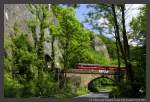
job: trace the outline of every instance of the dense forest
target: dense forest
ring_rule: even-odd
[[[131,29],[130,32],[126,30],[126,5],[115,5],[97,4],[87,5],[87,8],[92,8],[94,12],[87,12],[85,22],[91,24],[93,31],[85,28],[83,24],[77,19],[76,14],[76,9],[80,7],[80,5],[62,5],[50,4],[52,5],[44,4],[29,4],[25,6],[32,15],[33,16],[26,20],[28,31],[24,32],[20,27],[21,22],[15,22],[11,29],[11,34],[4,34],[4,47],[5,51],[4,66],[4,93],[5,97],[25,97],[23,98],[32,97],[48,97],[64,99],[66,98],[70,98],[86,94],[90,91],[97,92],[101,92],[104,88],[110,91],[112,97],[118,98],[122,97],[124,98],[135,97],[133,98],[141,97],[145,97],[146,93],[146,38],[147,6],[145,5],[139,9],[140,11],[136,17],[133,17],[129,25]],[[88,88],[73,84],[73,80],[69,80],[66,75],[66,71],[70,69],[74,69],[77,63],[85,63],[118,66],[119,70],[123,66],[127,68],[127,79],[125,82],[118,78],[118,82],[115,82],[106,78],[98,79],[94,81],[90,85],[90,90]],[[100,25],[96,24],[95,21],[104,18],[108,21]],[[112,38],[108,38],[107,33],[114,35]],[[136,42],[136,45],[129,44],[129,41]],[[101,46],[105,46],[105,48],[98,48]],[[99,33],[94,32],[93,29],[99,32]],[[138,91],[142,90],[143,92]]]

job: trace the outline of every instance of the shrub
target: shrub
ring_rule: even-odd
[[[32,97],[36,96],[38,90],[37,89],[36,85],[34,81],[28,81],[30,82],[25,82],[24,85],[21,90],[21,97],[27,98],[28,97]]]
[[[79,87],[76,92],[77,97],[78,96],[87,94],[89,92],[87,88],[83,87]]]
[[[133,91],[131,85],[129,82],[122,82],[117,84],[119,85],[117,87],[113,89],[111,93],[112,97],[117,98],[127,98],[132,97],[133,93],[132,95]]]
[[[6,74],[5,72],[4,79],[4,96],[7,97],[11,98],[20,97],[20,93],[22,88],[23,88],[23,85],[19,84],[19,82],[17,80],[13,79],[12,78],[10,74]]]

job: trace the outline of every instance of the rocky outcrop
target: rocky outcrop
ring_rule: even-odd
[[[105,44],[102,40],[103,39],[101,39],[97,36],[95,34],[94,41],[94,47],[95,51],[102,53],[105,57],[109,58],[109,54],[107,48]]]
[[[33,41],[34,43],[32,36],[32,34],[27,25],[27,20],[31,19],[33,15],[30,12],[27,6],[27,4],[5,4],[4,7],[4,35],[5,39],[9,38],[10,36],[14,34],[13,31],[13,27],[16,22],[19,24],[19,29],[20,27],[21,31],[27,34],[28,34],[29,38],[29,41],[33,44],[34,44]],[[94,46],[93,46],[95,50],[103,54],[104,56],[109,58],[109,55],[107,49],[105,45],[101,39],[99,37],[95,36],[94,39]],[[62,57],[60,49],[58,45],[58,41],[56,40],[55,39],[54,45],[55,53],[54,51],[55,55],[55,64],[57,68],[61,68],[60,61],[61,57]],[[49,42],[45,41],[44,45],[44,49],[45,55],[49,55],[51,58],[51,42]],[[51,35],[48,29],[45,29],[45,38],[51,40]],[[36,29],[37,36],[38,36],[40,32],[39,27],[38,25]],[[49,19],[53,22],[54,22],[53,16],[52,15]]]
[[[29,39],[28,40],[32,43],[30,44],[34,44],[33,41],[34,43],[33,39],[32,34],[28,27],[27,22],[27,21],[33,17],[33,13],[32,15],[28,8],[28,4],[5,4],[4,7],[4,37],[5,39],[9,39],[12,35],[14,35],[13,27],[16,22],[19,26],[19,28],[23,33],[27,34]],[[61,55],[60,51],[59,50],[58,43],[56,40],[54,43],[54,46],[57,51],[55,51],[56,56],[55,60],[56,66],[57,67],[59,68],[60,66],[59,62],[59,58]],[[46,41],[44,43],[44,51],[45,55],[49,55],[51,58],[51,43]],[[45,39],[52,37],[50,35],[50,31],[49,33],[48,29],[45,29]],[[37,26],[36,31],[37,36],[40,37],[38,36],[40,32],[39,26]],[[53,16],[52,16],[49,18],[53,23],[52,18]]]
[[[15,23],[19,23],[20,28],[22,31],[28,33],[25,31],[28,31],[28,29],[27,25],[26,20],[28,20],[32,15],[28,10],[26,6],[26,4],[5,4],[4,7],[4,33],[7,34],[12,34],[11,31],[12,33],[12,29]]]

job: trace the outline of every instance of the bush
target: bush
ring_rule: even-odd
[[[23,85],[19,84],[19,82],[17,80],[13,79],[12,79],[11,75],[10,75],[6,73],[5,72],[4,79],[4,96],[6,97],[13,98],[20,97],[21,93],[21,89],[23,88]]]
[[[119,85],[111,91],[113,92],[109,93],[111,94],[113,98],[127,98],[132,97],[133,93],[133,91],[130,83],[128,82],[122,82],[117,84]]]
[[[25,82],[24,85],[21,90],[21,97],[27,98],[28,97],[32,97],[36,96],[36,95],[38,91],[36,85],[34,81],[28,81],[30,82]]]
[[[39,79],[36,80],[35,83],[38,87],[38,92],[40,97],[54,97],[58,92],[59,94],[59,89],[60,91],[58,82],[55,81],[53,75],[52,77],[51,73],[49,73],[43,72],[43,77]]]
[[[86,57],[85,61],[88,63],[97,64],[109,65],[107,64],[111,62],[110,61],[109,58],[106,57],[102,54],[93,50],[87,50],[87,52],[86,50],[84,54]]]
[[[87,88],[83,87],[79,87],[76,92],[77,97],[78,96],[87,94],[89,91]]]

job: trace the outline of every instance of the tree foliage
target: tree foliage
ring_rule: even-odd
[[[100,34],[96,35],[91,31],[85,28],[76,17],[75,7],[70,6],[66,7],[59,5],[53,4],[49,5],[39,4],[29,4],[28,7],[29,10],[32,15],[31,19],[26,22],[30,31],[29,30],[29,34],[26,34],[22,31],[17,23],[13,26],[13,36],[5,37],[5,42],[4,46],[5,50],[4,69],[5,73],[4,77],[5,81],[4,85],[5,97],[47,97],[64,98],[73,97],[79,95],[88,93],[87,89],[79,86],[75,86],[72,81],[69,80],[66,75],[66,71],[69,69],[73,69],[77,63],[86,63],[106,65],[124,65],[128,66],[126,62],[131,62],[133,70],[134,79],[135,81],[131,82],[136,86],[136,90],[139,90],[141,88],[145,89],[145,66],[146,62],[145,60],[141,61],[141,59],[145,59],[145,38],[146,30],[144,26],[146,25],[146,18],[145,18],[147,10],[145,6],[141,9],[141,13],[137,17],[133,18],[130,24],[132,31],[129,36],[126,32],[125,24],[124,5],[101,5],[99,4],[87,6],[93,8],[95,12],[89,12],[87,21],[93,25],[93,29],[99,30]],[[120,83],[112,92],[113,95],[117,97],[122,97],[131,90],[132,92],[127,97],[133,96],[134,93],[130,84],[128,82],[124,83]],[[95,37],[101,40],[101,45],[106,45],[110,58],[106,57],[104,54],[105,52],[96,51],[94,48],[95,47],[94,42]],[[112,84],[112,81],[105,79],[101,79],[94,82],[92,88],[93,90],[100,91],[101,88],[107,84]],[[128,45],[128,38],[135,40],[142,46],[131,46],[130,45],[131,49],[125,46]],[[49,46],[51,51],[46,54],[45,51],[45,47],[47,44]],[[113,34],[114,38],[109,38],[105,37],[105,33]],[[97,21],[100,19],[104,22],[99,25]],[[129,58],[129,50],[131,55]],[[60,66],[56,66],[59,62]],[[141,56],[138,58],[135,56]],[[58,58],[60,62],[56,60]],[[52,66],[49,68],[49,64]],[[113,88],[109,86],[108,88]],[[140,94],[138,93],[136,97]],[[47,58],[46,60],[45,55]]]

